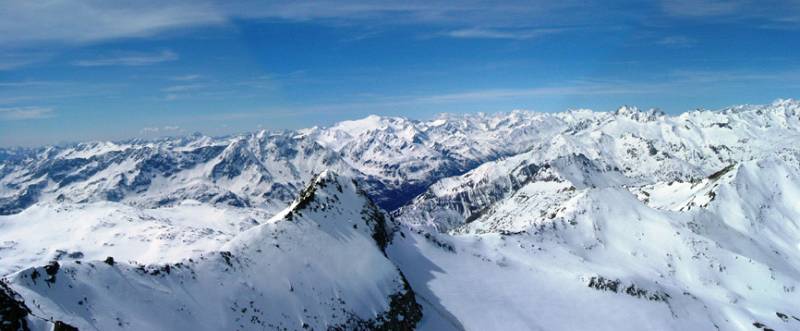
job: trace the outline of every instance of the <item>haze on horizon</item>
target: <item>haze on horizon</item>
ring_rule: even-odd
[[[48,2],[4,1],[0,13],[0,147],[50,144],[66,141],[151,137],[200,131],[212,135],[254,130],[311,127],[374,114],[426,119],[443,112],[489,112],[528,109],[538,111],[561,111],[572,107],[608,111],[624,104],[658,108],[673,114],[696,108],[714,109],[742,103],[761,104],[780,98],[798,98],[800,87],[800,3],[796,1],[708,1],[666,0],[648,3],[635,1],[505,1],[501,4],[487,1],[468,1],[457,4],[441,1],[368,2],[359,0],[302,2],[208,1],[141,1],[128,4],[81,0]]]

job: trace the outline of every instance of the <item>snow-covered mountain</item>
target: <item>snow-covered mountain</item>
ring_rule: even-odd
[[[269,133],[263,131],[258,133],[215,139],[198,135],[157,141],[135,141],[120,143],[92,143],[63,147],[51,147],[30,151],[27,155],[5,163],[1,171],[0,214],[16,213],[38,201],[82,203],[100,201],[116,201],[135,206],[152,207],[172,205],[187,199],[234,206],[257,206],[277,213],[289,203],[313,174],[329,168],[352,177],[360,177],[335,153],[321,146],[312,140],[292,132]]]
[[[629,107],[623,107],[612,113],[577,111],[550,115],[556,118],[565,118],[560,124],[563,130],[534,145],[526,152],[487,163],[461,176],[440,179],[408,205],[394,213],[409,223],[426,224],[445,231],[472,221],[494,203],[509,197],[528,182],[559,182],[563,185],[552,185],[547,195],[553,197],[569,195],[573,188],[620,186],[639,186],[660,183],[697,181],[735,163],[765,157],[787,148],[800,149],[800,105],[797,101],[780,100],[765,106],[740,106],[716,112],[708,111],[694,111],[671,117],[655,111],[642,111]]]
[[[395,209],[426,189],[431,183],[440,178],[460,174],[487,161],[521,152],[555,132],[558,128],[551,126],[552,119],[548,115],[530,112],[515,111],[510,113],[462,115],[443,114],[431,121],[415,121],[401,118],[370,116],[362,120],[342,122],[325,129],[314,128],[303,131],[315,137],[318,142],[340,153],[353,167],[366,174],[376,177],[390,189],[375,197],[387,209]]]
[[[25,299],[21,304],[30,311],[25,318],[30,325],[38,325],[51,321],[59,321],[80,329],[187,330],[276,329],[376,329],[395,330],[412,328],[421,318],[420,308],[402,273],[385,256],[384,249],[391,239],[393,225],[382,211],[357,189],[354,182],[327,171],[317,176],[292,205],[269,220],[237,235],[217,251],[194,255],[175,262],[149,265],[120,262],[115,258],[63,261],[19,271],[9,276],[10,289]]]
[[[37,204],[17,214],[0,217],[0,274],[4,275],[34,265],[44,265],[53,260],[100,260],[111,255],[121,261],[134,261],[145,264],[173,262],[195,254],[215,251],[241,232],[258,225],[270,218],[272,214],[258,208],[226,208],[188,200],[178,205],[148,209],[138,208],[115,202],[97,202],[84,204],[48,203]]]
[[[514,329],[537,330],[673,330],[800,330],[800,192],[800,101],[780,100],[768,105],[734,107],[717,111],[698,110],[671,117],[658,111],[623,107],[613,112],[575,110],[559,113],[514,112],[493,114],[443,115],[429,121],[373,116],[324,128],[247,134],[217,138],[198,135],[152,141],[107,142],[0,151],[0,217],[0,307],[0,318],[10,324],[46,330],[56,323],[87,329],[392,329],[453,330]]]
[[[26,150],[0,150],[0,215],[17,213],[39,201],[61,201],[72,202],[117,201],[136,206],[151,207],[171,205],[186,199],[236,206],[254,206],[276,212],[287,206],[312,175],[326,169],[357,179],[379,205],[391,210],[407,202],[437,179],[462,173],[486,161],[523,151],[549,127],[540,123],[542,116],[536,113],[516,112],[510,114],[449,116],[426,122],[372,116],[362,120],[342,122],[329,128],[317,128],[295,131],[267,132],[215,138],[200,135],[151,141],[99,142]]]
[[[666,187],[640,191],[652,193],[636,195],[622,187],[587,188],[556,197],[561,202],[550,203],[531,193],[550,184],[531,182],[465,227],[465,231],[482,233],[452,235],[406,230],[405,237],[392,244],[390,255],[405,273],[421,301],[433,302],[449,318],[441,320],[435,329],[451,326],[457,329],[608,330],[758,330],[797,330],[800,326],[800,295],[797,291],[800,281],[800,154],[796,150],[741,163],[721,174],[697,182],[693,200],[677,182],[672,184],[681,195],[665,194]],[[553,206],[553,215],[541,217],[538,209],[542,205]]]

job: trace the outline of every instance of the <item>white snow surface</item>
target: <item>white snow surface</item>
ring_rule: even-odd
[[[373,237],[375,231],[385,231],[371,212],[381,213],[363,194],[356,190],[353,182],[328,172],[319,175],[300,199],[274,217],[237,235],[218,251],[196,254],[179,262],[149,266],[118,262],[110,263],[95,261],[63,261],[52,275],[44,268],[30,268],[16,272],[9,277],[13,289],[21,295],[32,311],[30,319],[62,321],[83,330],[104,330],[121,329],[144,330],[322,329],[339,327],[345,329],[376,327],[390,319],[411,321],[411,317],[391,297],[409,293],[405,282],[396,266],[385,257],[379,244]]]
[[[149,141],[103,142],[0,152],[0,275],[4,276],[0,299],[10,291],[31,310],[25,320],[33,330],[49,330],[54,320],[88,330],[353,329],[494,330],[800,330],[800,101],[780,99],[768,105],[738,106],[716,111],[692,111],[676,116],[624,106],[614,112],[575,110],[559,113],[514,112],[493,114],[441,115],[429,121],[378,116],[296,131],[254,133],[218,138],[194,136]],[[390,210],[383,213],[372,201]]]
[[[721,179],[717,195],[706,207],[675,211],[650,208],[623,188],[600,188],[584,190],[565,202],[554,218],[531,222],[532,216],[523,200],[516,213],[504,206],[486,220],[499,217],[526,231],[512,234],[493,233],[448,235],[418,232],[409,228],[390,248],[390,255],[406,275],[421,300],[429,303],[441,318],[435,321],[437,330],[448,325],[467,330],[502,329],[551,330],[755,330],[757,324],[775,330],[795,330],[800,328],[800,292],[800,211],[797,205],[800,198],[800,166],[797,153],[742,163],[731,176]],[[504,205],[518,200],[511,197]]]
[[[101,260],[110,255],[121,261],[133,261],[144,264],[176,262],[199,253],[216,251],[238,234],[269,219],[271,215],[259,209],[221,208],[193,201],[184,201],[181,205],[151,209],[141,209],[114,202],[98,202],[86,204],[37,204],[16,215],[0,216],[0,274],[5,275],[29,266],[44,265],[51,260]]]

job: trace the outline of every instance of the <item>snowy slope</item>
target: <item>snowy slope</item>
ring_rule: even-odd
[[[487,163],[461,176],[446,178],[434,184],[423,194],[419,196],[408,205],[395,211],[395,215],[405,223],[445,232],[456,229],[478,219],[505,199],[527,199],[527,195],[550,196],[558,200],[558,196],[568,196],[578,188],[618,185],[626,183],[626,179],[617,171],[610,169],[600,169],[595,162],[582,155],[569,155],[538,164],[530,162],[528,152],[509,158]],[[533,190],[529,193],[519,192],[524,188]],[[539,200],[539,202],[548,205],[547,201]],[[544,214],[547,208],[538,210]]]
[[[236,235],[269,219],[272,215],[260,209],[224,208],[185,200],[181,205],[151,209],[141,209],[114,202],[99,202],[87,204],[38,204],[18,214],[0,217],[0,275],[5,275],[23,268],[35,265],[42,265],[54,260],[101,260],[108,256],[113,256],[121,261],[135,261],[143,264],[176,262],[196,254],[218,250]]]
[[[655,111],[642,111],[629,107],[623,107],[613,113],[596,113],[588,111],[575,111],[551,115],[558,118],[565,118],[562,131],[535,145],[527,152],[485,163],[464,175],[441,179],[410,203],[395,211],[395,215],[405,222],[430,224],[444,232],[474,219],[476,214],[495,202],[507,197],[521,187],[520,183],[532,180],[532,170],[547,167],[556,168],[560,178],[579,188],[587,186],[617,186],[636,187],[661,183],[698,181],[734,163],[766,157],[783,148],[792,147],[791,142],[800,141],[800,102],[780,100],[770,105],[760,106],[736,107],[717,112],[705,111],[694,111],[671,117]]]
[[[48,330],[56,320],[84,329],[332,329],[512,330],[799,330],[800,227],[800,101],[780,100],[768,105],[734,107],[717,111],[694,111],[671,117],[658,111],[623,107],[613,112],[574,110],[558,113],[511,112],[494,114],[442,115],[430,121],[374,116],[321,128],[247,134],[217,138],[196,135],[151,141],[101,142],[0,152],[0,288],[0,322],[26,322],[34,330]],[[371,202],[392,211],[393,219]]]
[[[351,180],[339,177],[331,172],[321,173],[291,206],[263,224],[241,233],[217,252],[200,254],[176,263],[143,266],[111,261],[70,261],[22,270],[9,277],[10,287],[22,296],[31,313],[28,319],[33,323],[39,318],[61,321],[80,329],[189,330],[336,329],[372,328],[405,329],[413,327],[421,316],[418,305],[402,274],[383,254],[392,226]]]
[[[449,318],[437,323],[466,329],[599,330],[674,330],[751,330],[762,328],[793,330],[800,328],[800,294],[796,290],[800,284],[800,207],[800,153],[783,152],[775,156],[742,163],[728,177],[722,178],[715,197],[706,207],[675,211],[651,208],[623,188],[589,188],[568,199],[554,218],[531,223],[526,201],[522,201],[516,210],[498,209],[503,218],[518,222],[515,226],[528,229],[512,235],[499,233],[447,235],[406,230],[404,238],[398,236],[388,251],[407,276],[421,301],[428,302]]]

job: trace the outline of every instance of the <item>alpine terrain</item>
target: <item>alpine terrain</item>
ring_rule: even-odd
[[[800,100],[778,100],[768,105],[746,105],[717,110],[697,110],[674,115],[626,106],[610,113],[579,109],[556,113],[521,111],[492,114],[444,114],[427,121],[374,115],[325,127],[210,137],[201,134],[154,139],[0,149],[0,330],[684,330],[800,330]]]

